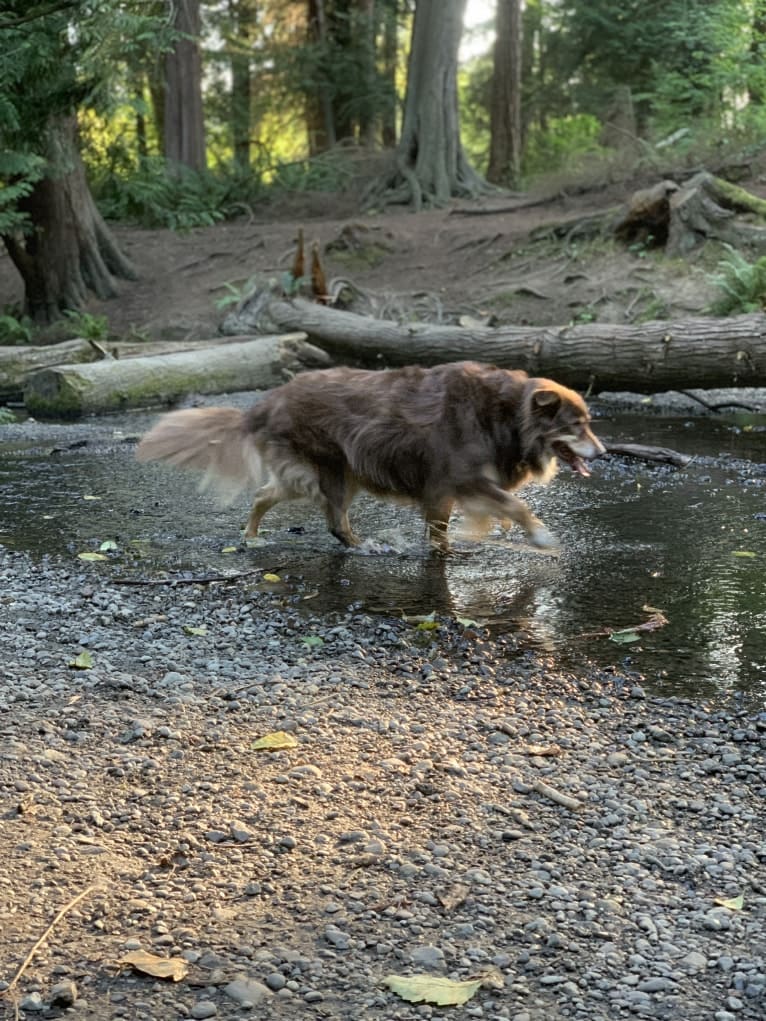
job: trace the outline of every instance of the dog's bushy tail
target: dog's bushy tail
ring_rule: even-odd
[[[136,456],[139,461],[162,461],[181,468],[203,471],[199,489],[204,490],[215,487],[225,499],[232,500],[244,487],[264,483],[268,474],[259,456],[251,433],[246,430],[244,413],[234,408],[212,407],[181,410],[166,414],[143,438],[137,447]]]

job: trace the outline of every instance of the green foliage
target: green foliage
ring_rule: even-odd
[[[341,191],[351,183],[355,174],[355,167],[351,149],[340,146],[311,158],[276,165],[272,170],[271,185],[275,190],[297,191],[302,192],[319,191],[334,192]]]
[[[96,315],[81,311],[67,310],[63,314],[69,322],[74,336],[96,341],[100,341],[107,338],[109,331],[108,317]]]
[[[720,291],[719,296],[712,304],[710,310],[715,315],[723,316],[762,311],[766,306],[766,255],[751,263],[737,250],[727,245],[728,255],[718,263],[718,273],[710,275],[710,281]]]
[[[228,293],[215,300],[215,306],[218,311],[222,311],[240,303],[246,295],[250,294],[254,290],[256,283],[256,277],[250,277],[243,285],[236,285],[229,281],[225,281],[222,285]]]
[[[561,170],[573,171],[581,166],[584,158],[604,154],[605,150],[599,145],[600,123],[593,115],[583,113],[557,118],[551,118],[543,128],[534,124],[530,129],[524,154],[523,167],[525,175],[529,177]]]
[[[16,421],[16,416],[10,408],[4,407],[0,407],[0,425],[6,424],[10,424]]]
[[[725,111],[734,112],[754,80],[764,77],[753,41],[753,4],[730,0],[628,0],[616,4],[611,0],[570,0],[563,6],[560,39],[564,57],[559,70],[564,79],[571,78],[573,99],[581,108],[604,114],[618,86],[628,86],[632,94],[639,134],[649,129],[666,134],[693,118],[719,116]]]
[[[102,214],[108,218],[136,223],[148,227],[163,227],[175,230],[185,230],[210,225],[243,210],[260,192],[259,180],[254,174],[220,173],[207,172],[201,175],[183,167],[173,177],[168,174],[164,158],[150,157],[141,162],[134,172],[106,173],[93,179],[93,192]]]
[[[7,312],[0,315],[0,345],[14,345],[27,344],[32,340],[33,334],[32,322],[26,317],[17,317],[11,313]]]

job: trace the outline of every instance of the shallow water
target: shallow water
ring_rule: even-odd
[[[677,469],[612,458],[596,464],[589,480],[564,471],[548,488],[527,490],[530,504],[562,541],[558,557],[525,548],[518,532],[493,534],[479,542],[457,537],[455,557],[429,557],[416,511],[362,497],[351,510],[356,531],[372,540],[362,551],[346,552],[325,532],[322,519],[306,504],[284,504],[266,517],[263,539],[253,548],[242,548],[239,531],[248,501],[223,509],[196,493],[193,478],[159,467],[136,464],[130,444],[115,442],[102,425],[88,444],[73,448],[48,442],[29,449],[18,436],[0,448],[0,542],[10,548],[71,559],[109,539],[118,544],[109,564],[92,568],[130,577],[189,571],[199,574],[260,569],[281,575],[274,594],[316,615],[344,611],[352,604],[371,613],[412,616],[433,613],[465,618],[516,636],[520,650],[531,648],[551,655],[551,666],[576,667],[584,662],[640,672],[649,691],[700,698],[736,693],[766,704],[766,423],[751,417],[719,419],[622,416],[598,420],[597,430],[602,439],[668,446],[696,456],[687,469]],[[609,639],[608,630],[638,626],[651,615],[645,606],[662,610],[669,623],[627,645]],[[144,421],[135,417],[136,433]]]

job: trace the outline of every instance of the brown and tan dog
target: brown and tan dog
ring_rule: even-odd
[[[232,408],[206,408],[175,411],[163,416],[138,446],[137,458],[206,471],[201,488],[216,482],[221,489],[238,490],[251,483],[259,484],[245,534],[254,537],[266,512],[281,501],[306,497],[319,504],[332,534],[348,547],[360,544],[348,520],[348,508],[360,488],[383,498],[402,499],[420,505],[434,547],[447,550],[447,525],[455,503],[473,520],[499,519],[519,524],[533,545],[544,548],[556,545],[555,538],[512,491],[531,481],[546,482],[555,474],[558,458],[583,475],[589,474],[584,462],[605,452],[592,430],[587,408],[580,395],[550,380],[468,361],[433,367],[370,371],[342,367],[303,373],[272,392],[245,413]]]

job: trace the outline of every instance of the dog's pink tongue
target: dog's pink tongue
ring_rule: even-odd
[[[580,457],[576,457],[572,460],[571,465],[572,469],[584,477],[589,477],[591,474],[584,460]]]

